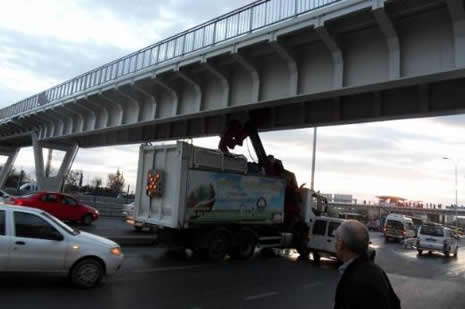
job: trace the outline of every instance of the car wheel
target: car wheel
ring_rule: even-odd
[[[83,224],[88,226],[92,224],[93,218],[92,220],[92,215],[88,214],[86,215],[82,218],[82,222]]]
[[[449,251],[445,251],[443,252],[445,257],[449,257]]]
[[[102,263],[95,259],[90,258],[79,261],[73,268],[70,273],[70,278],[72,283],[76,286],[80,288],[87,289],[94,287],[102,280],[104,273],[104,269]]]
[[[418,250],[418,255],[422,255],[423,251],[424,250],[418,249],[417,252]]]
[[[458,246],[457,246],[454,252],[454,258],[457,258],[458,256]]]
[[[315,251],[312,252],[313,257],[313,261],[318,264],[320,263],[320,261],[321,257],[319,253]]]

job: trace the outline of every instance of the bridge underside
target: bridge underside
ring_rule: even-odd
[[[465,13],[463,0],[356,0],[340,4],[290,20],[198,53],[183,57],[159,67],[136,74],[52,105],[48,108],[27,113],[14,118],[0,126],[0,146],[22,147],[32,145],[31,132],[36,132],[40,141],[74,144],[84,147],[93,147],[220,135],[230,119],[256,119],[259,131],[266,131],[455,114],[465,112]]]

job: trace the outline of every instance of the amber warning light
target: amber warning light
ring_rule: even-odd
[[[162,193],[162,179],[163,179],[161,171],[155,170],[149,170],[147,176],[146,193],[150,198],[157,197],[161,197]]]

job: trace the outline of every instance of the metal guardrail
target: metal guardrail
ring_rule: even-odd
[[[0,120],[15,116],[34,109],[47,106],[54,102],[64,98],[70,97],[86,90],[118,79],[122,77],[185,55],[253,32],[275,24],[335,3],[349,0],[259,0],[248,5],[192,28],[114,61],[97,68],[49,89],[0,110]]]

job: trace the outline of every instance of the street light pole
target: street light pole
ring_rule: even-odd
[[[317,134],[317,127],[314,128],[313,139],[313,152],[312,163],[311,182],[311,189],[313,192],[314,188],[314,178],[315,170],[316,152]]]
[[[453,161],[455,170],[455,210],[456,228],[458,228],[458,162],[457,162],[454,160],[447,157],[443,157],[443,159]]]

